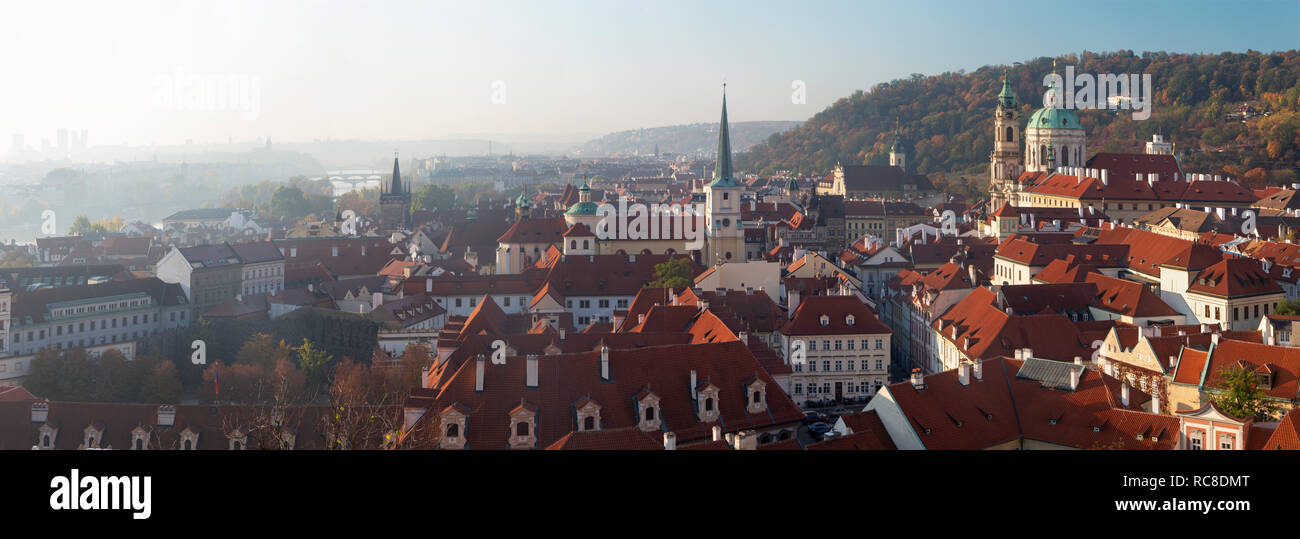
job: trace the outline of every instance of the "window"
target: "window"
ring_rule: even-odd
[[[710,397],[705,399],[704,409],[706,412],[710,412],[714,410],[714,399]]]
[[[530,424],[526,422],[519,422],[516,426],[516,435],[521,437],[525,437],[529,436],[529,428]]]
[[[879,359],[875,360],[875,369],[878,370],[882,370],[883,368],[883,360]]]
[[[829,316],[825,315],[823,315],[819,318],[819,322],[821,326],[828,326],[829,324]]]
[[[836,359],[835,364],[835,370],[838,371],[842,371],[842,365],[843,367],[842,361]]]
[[[811,372],[817,372],[816,365],[817,367],[816,362],[810,361],[808,363],[808,371]]]
[[[851,371],[855,370],[855,360],[848,360],[847,363],[847,370]]]
[[[454,423],[448,425],[446,431],[446,437],[451,438],[455,438],[459,437],[459,424]]]
[[[647,421],[653,421],[655,418],[655,407],[647,407],[646,410],[645,417]]]
[[[456,298],[455,301],[455,307],[462,307],[462,298]]]
[[[1202,435],[1200,431],[1195,431],[1189,435],[1190,450],[1202,450]]]
[[[588,416],[584,419],[583,426],[584,430],[590,431],[595,429],[595,418],[592,416]]]
[[[855,341],[853,340],[848,340],[846,344],[847,344],[847,350],[854,350]]]
[[[794,394],[802,394],[802,385],[801,383],[798,383],[794,384],[794,391],[793,389]]]
[[[841,340],[838,340],[834,341],[835,346],[835,350],[841,350],[842,348],[842,342]]]
[[[822,343],[823,350],[831,350],[830,341],[828,340],[823,340]]]
[[[1222,320],[1222,318],[1220,314],[1220,309],[1219,307],[1215,307],[1215,317],[1214,315],[1215,320]]]
[[[604,309],[605,308],[609,308],[610,304],[609,300],[607,299],[602,299],[601,301],[600,299],[598,304],[600,308]]]
[[[830,372],[830,361],[825,359],[822,363],[822,370],[825,372]]]
[[[807,340],[808,346],[808,350],[813,351],[817,350],[816,349],[816,341],[814,340],[809,340],[808,342]]]
[[[875,342],[875,349],[879,350],[883,348],[883,339],[876,339]]]
[[[869,348],[869,341],[866,339],[862,339],[861,342],[861,349],[864,350],[868,350]]]

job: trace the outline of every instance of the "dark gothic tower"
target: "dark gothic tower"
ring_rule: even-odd
[[[408,190],[404,188],[401,180],[398,157],[395,151],[393,171],[390,181],[380,196],[380,205],[381,215],[380,221],[383,232],[388,233],[399,230],[410,230],[410,212],[411,196]]]

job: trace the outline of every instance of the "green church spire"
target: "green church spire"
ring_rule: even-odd
[[[735,187],[739,185],[733,179],[732,159],[730,147],[729,132],[726,104],[725,87],[724,83],[723,97],[716,165],[714,171],[714,178],[709,187]]]

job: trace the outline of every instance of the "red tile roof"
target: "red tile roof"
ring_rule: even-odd
[[[814,335],[881,334],[891,333],[890,329],[878,319],[864,303],[854,296],[811,296],[801,300],[791,319],[781,330],[781,334],[793,336]],[[851,314],[854,318],[853,324],[849,325],[846,318]],[[827,316],[827,325],[821,325],[821,316]]]
[[[1246,258],[1231,257],[1224,259],[1200,272],[1190,284],[1188,290],[1193,292],[1227,298],[1245,297],[1268,294],[1282,293],[1283,289],[1264,271],[1259,261]]]

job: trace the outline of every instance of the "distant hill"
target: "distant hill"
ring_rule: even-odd
[[[698,123],[692,124],[630,130],[608,134],[585,143],[573,150],[583,157],[629,155],[652,155],[657,145],[661,153],[713,155],[717,150],[718,123]],[[743,151],[773,135],[799,126],[803,122],[793,121],[753,121],[729,123],[733,152]]]
[[[1295,183],[1300,162],[1300,50],[1266,54],[1255,52],[1208,55],[1121,51],[1109,53],[1085,52],[1081,64],[1077,54],[1056,58],[1062,74],[1065,65],[1075,65],[1076,73],[1151,74],[1155,96],[1152,116],[1143,122],[1131,119],[1131,111],[1079,110],[1079,115],[1088,137],[1088,152],[1111,151],[1138,152],[1155,132],[1173,141],[1186,171],[1226,174],[1252,183]],[[975,194],[985,192],[988,158],[992,145],[992,113],[1005,66],[985,66],[972,73],[958,72],[927,77],[917,74],[844,97],[795,129],[775,135],[736,158],[739,169],[767,174],[780,170],[824,175],[837,164],[886,164],[896,117],[905,140],[912,148],[909,165],[947,191]],[[1033,110],[1042,107],[1043,77],[1052,71],[1052,58],[1042,57],[1009,68],[1009,79],[1021,105],[1021,128]],[[1225,118],[1246,105],[1259,114],[1245,120]]]

